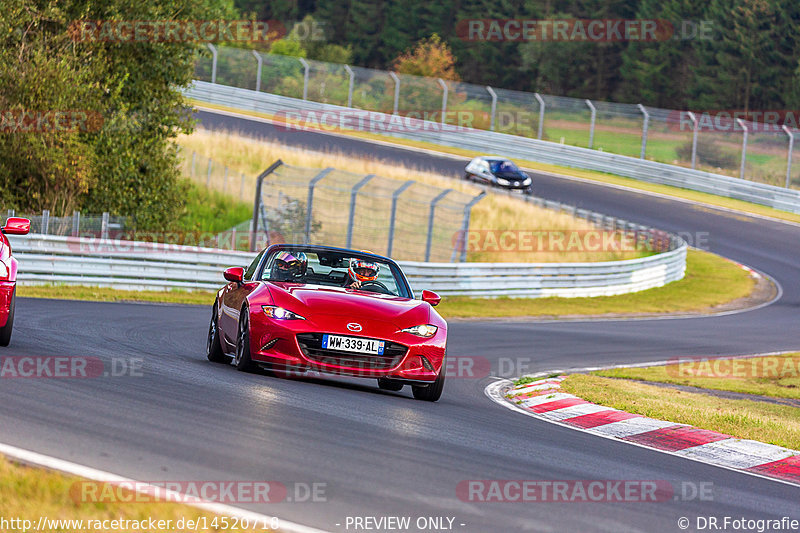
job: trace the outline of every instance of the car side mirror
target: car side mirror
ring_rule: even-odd
[[[6,225],[2,229],[2,233],[9,235],[25,235],[29,233],[31,223],[29,219],[14,217],[9,217],[6,222]]]
[[[426,290],[422,290],[421,300],[428,303],[432,306],[437,306],[441,301],[441,296],[436,293],[432,291]]]
[[[223,276],[227,281],[240,283],[243,281],[244,271],[244,267],[230,267],[224,271]]]

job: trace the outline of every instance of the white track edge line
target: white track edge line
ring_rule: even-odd
[[[169,490],[149,484],[90,467],[35,452],[0,442],[0,454],[17,461],[100,482],[122,483],[127,482],[164,494],[169,498],[174,497],[177,503],[188,505],[215,514],[251,520],[276,520],[280,525],[277,531],[289,533],[325,533],[324,531],[288,521],[281,518],[263,514],[216,502],[181,502],[189,497],[176,491]]]
[[[536,419],[542,421],[553,424],[601,438],[624,444],[630,445],[679,458],[689,460],[703,464],[779,483],[793,487],[800,487],[800,483],[796,483],[778,478],[766,476],[753,471],[745,470],[708,462],[698,458],[682,456],[666,450],[662,450],[611,436],[593,433],[583,428],[579,428],[559,421],[546,419],[539,416],[535,413],[522,409],[511,402],[507,401],[500,392],[500,388],[507,384],[513,384],[512,380],[502,379],[489,384],[484,390],[484,394],[492,401],[511,410]]]

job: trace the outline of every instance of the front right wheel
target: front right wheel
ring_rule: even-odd
[[[210,322],[207,343],[207,359],[212,362],[219,363],[230,363],[231,358],[224,353],[222,349],[219,337],[219,332],[217,316],[217,305],[215,302],[212,312],[212,316]]]

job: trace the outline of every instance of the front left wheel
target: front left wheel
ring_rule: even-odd
[[[10,301],[8,317],[6,324],[0,330],[0,346],[9,346],[13,327],[15,307],[15,289],[14,287]]]
[[[415,399],[420,400],[434,402],[438,401],[442,395],[445,379],[445,365],[443,361],[438,378],[428,386],[412,386],[412,392]]]
[[[234,364],[239,371],[250,372],[254,371],[256,366],[252,361],[251,356],[249,330],[249,309],[245,306],[240,313],[236,349],[236,353],[234,359]]]

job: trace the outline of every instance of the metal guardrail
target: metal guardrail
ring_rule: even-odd
[[[102,286],[133,290],[153,289],[216,290],[225,284],[221,272],[229,266],[243,266],[251,263],[253,253],[152,243],[79,238],[33,234],[25,237],[11,237],[12,248],[20,264],[18,282],[22,285],[47,283]],[[594,263],[553,263],[531,264],[496,263],[436,263],[400,262],[413,287],[431,289],[446,295],[497,296],[550,296],[579,297],[622,294],[653,288],[681,279],[685,272],[687,244],[676,236],[670,236],[670,251],[634,260]]]
[[[418,127],[402,129],[398,128],[389,129],[380,133],[389,136],[460,148],[481,153],[495,153],[511,158],[522,159],[563,166],[605,172],[653,183],[669,185],[746,201],[800,214],[800,191],[747,181],[742,179],[589,149],[477,129],[447,127],[434,122],[417,120]],[[326,111],[333,113],[331,127],[338,127],[344,113],[354,113],[362,117],[368,114],[373,122],[389,123],[392,115],[370,112],[205,82],[196,81],[185,92],[186,97],[202,102],[273,115],[285,115],[292,112],[318,112],[317,120],[326,120],[322,113]]]

